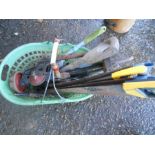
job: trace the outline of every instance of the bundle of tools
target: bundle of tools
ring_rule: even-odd
[[[55,38],[52,50],[51,56],[38,62],[33,68],[28,69],[23,72],[16,72],[10,79],[10,87],[16,92],[15,95],[24,96],[41,97],[42,101],[46,95],[58,95],[63,100],[63,92],[74,92],[98,94],[104,94],[108,95],[112,94],[127,94],[136,96],[141,97],[147,97],[154,96],[155,94],[154,88],[155,84],[155,77],[151,75],[151,71],[154,65],[153,63],[146,63],[131,67],[133,66],[120,69],[110,72],[104,72],[103,60],[104,60],[116,54],[119,50],[119,43],[117,37],[112,37],[102,42],[96,47],[88,52],[83,54],[74,52],[81,47],[88,43],[94,39],[105,31],[105,27],[101,27],[100,29],[89,36],[85,38],[85,40],[66,53],[65,55],[58,55],[58,49],[60,41],[59,39]],[[67,65],[66,60],[70,60],[74,60]],[[109,88],[109,94],[104,93],[106,88],[107,91]],[[115,90],[115,93],[112,91]]]

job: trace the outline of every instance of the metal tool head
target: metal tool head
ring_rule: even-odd
[[[21,85],[20,80],[21,82],[22,77],[22,73],[21,72],[17,72],[13,74],[10,79],[10,87],[15,91],[19,93],[22,93],[26,90],[27,86],[28,85]]]
[[[39,75],[31,75],[29,78],[29,80],[30,84],[34,86],[38,86],[44,83],[45,79],[45,76],[43,75],[37,76]]]

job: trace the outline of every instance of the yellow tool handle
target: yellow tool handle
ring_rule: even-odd
[[[123,83],[123,88],[125,89],[132,90],[130,89],[144,88],[155,88],[155,81],[149,81],[135,82],[131,82],[133,81],[129,82]]]
[[[146,81],[138,82],[134,81],[132,82],[133,81],[129,82],[123,83],[123,88],[126,93],[127,94],[143,98],[146,98],[146,95],[141,91],[138,89],[149,88],[155,88],[155,81]]]
[[[145,66],[134,66],[136,67],[132,67],[125,69],[112,73],[112,78],[114,79],[118,79],[122,77],[135,75],[140,74],[146,74],[148,70],[149,69]]]

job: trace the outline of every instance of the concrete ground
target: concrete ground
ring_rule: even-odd
[[[0,134],[155,134],[155,99],[140,99],[132,96],[122,97],[99,97],[95,96],[83,102],[71,104],[57,105],[33,106],[29,107],[19,106],[8,102],[0,96]],[[0,20],[0,59],[1,59],[14,48],[26,43],[50,40],[56,35],[64,39],[64,42],[77,43],[83,39],[83,38],[102,24],[103,20],[44,20],[43,22],[39,22],[36,20]],[[102,40],[112,36],[118,36],[120,43],[120,52],[122,59],[132,56],[134,56],[134,61],[129,64],[134,64],[144,62],[150,60],[154,62],[155,60],[155,20],[137,20],[137,21],[133,28],[127,34],[117,34],[109,30],[100,37],[91,43],[88,47],[91,48],[98,44]]]

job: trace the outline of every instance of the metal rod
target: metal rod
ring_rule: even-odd
[[[121,84],[127,80],[131,80],[134,78],[122,78],[124,79],[112,80],[101,81],[97,82],[87,83],[75,85],[73,85],[65,87],[65,89],[70,88],[85,87],[100,86],[105,86],[110,85]],[[60,86],[60,88],[58,87],[60,90],[61,88]]]
[[[85,55],[85,53],[73,53],[75,54],[63,55],[61,57],[61,55],[57,57],[57,60],[65,60],[77,58],[81,57]]]
[[[122,68],[120,69],[118,69],[114,71],[105,73],[102,73],[98,75],[95,75],[91,77],[84,77],[81,79],[71,81],[67,82],[61,82],[56,84],[57,87],[61,86],[65,86],[81,83],[83,83],[93,80],[105,77],[110,77],[113,72],[117,71],[122,70]],[[124,69],[129,67],[127,67],[123,68]]]
[[[41,102],[41,104],[44,99],[46,95],[47,89],[48,88],[50,79],[51,79],[52,70],[51,68],[49,75],[47,83],[45,89]]]

